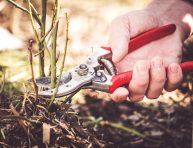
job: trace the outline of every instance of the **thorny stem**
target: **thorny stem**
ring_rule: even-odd
[[[35,26],[34,17],[35,19],[39,25],[42,30],[41,31],[43,35],[42,36],[46,35],[45,34],[45,18],[46,11],[44,12],[45,14],[42,15],[42,21],[39,17],[39,14],[38,13],[30,1],[31,0],[27,0],[28,8],[30,10],[28,10],[25,8],[21,6],[12,0],[7,0],[8,2],[12,4],[19,9],[27,13],[28,14],[29,14],[32,27],[33,31],[35,35],[35,39],[37,44],[38,44],[39,51],[47,45],[44,44],[46,44],[45,42],[41,43],[40,42],[40,41],[37,30],[36,30]],[[41,53],[39,56],[39,72],[41,77],[45,76],[44,69],[44,53]]]
[[[59,21],[58,19],[54,25],[52,22],[52,24],[48,30],[42,38],[40,39],[40,43],[45,42],[45,39],[50,33],[51,35],[56,25]],[[46,49],[49,55],[49,56],[51,60],[51,55],[49,50],[48,50],[47,46],[46,47],[34,55],[35,56],[39,55],[41,53]],[[45,44],[46,46],[47,44],[48,43]]]
[[[57,22],[56,25],[53,30],[52,35],[52,43],[51,58],[51,86],[49,86],[53,89],[55,87],[56,83],[56,52],[57,42],[57,38],[58,28],[59,22]],[[59,15],[59,11],[60,7],[59,4],[59,0],[55,0],[55,8],[54,12],[55,14],[53,20],[53,22],[51,23],[55,24],[55,21],[58,19]]]
[[[68,15],[69,14],[65,13],[66,26],[65,41],[64,53],[62,59],[62,63],[60,69],[59,78],[58,76],[57,83],[55,89],[55,91],[52,97],[51,98],[50,104],[49,105],[49,109],[50,107],[54,101],[57,93],[58,91],[59,86],[62,75],[62,74],[64,67],[65,60],[66,56],[68,41],[69,40],[68,37],[69,21],[68,19]]]
[[[7,0],[7,2],[11,3],[13,5],[17,8],[21,10],[29,15],[30,15],[30,12],[25,8],[21,6],[12,0]],[[37,14],[33,6],[32,7],[33,14],[32,14],[35,19],[40,26],[42,25],[41,21],[38,15],[38,12]]]
[[[45,39],[43,39],[41,43],[39,40],[39,53],[40,51],[39,58],[39,64],[40,76],[45,76],[44,69],[44,55],[45,57],[44,49],[46,48]],[[42,24],[41,29],[41,38],[45,36],[46,24],[46,20],[47,4],[47,0],[42,0],[42,15],[41,20]],[[40,52],[41,51],[43,52]]]
[[[37,31],[35,27],[35,25],[32,14],[31,4],[30,0],[27,0],[28,4],[28,6],[30,14],[30,19],[31,23],[35,36],[35,38],[39,48],[39,51],[41,51],[40,41]],[[39,56],[39,76],[41,77],[45,76],[44,69],[44,56],[45,55],[41,54]]]
[[[41,43],[46,40],[44,39],[49,35],[48,39],[46,45],[45,43],[46,47],[45,48],[34,55],[35,56],[37,56],[38,55],[46,49],[49,55],[50,60],[51,59],[51,55],[49,50],[48,49],[47,45],[49,42],[52,35],[53,31],[55,27],[59,21],[59,18],[58,20],[54,22],[55,16],[56,15],[55,12],[52,18],[52,23],[50,27],[43,37],[40,39],[40,43]]]
[[[42,43],[44,41],[45,43],[45,38],[50,34],[52,34],[55,27],[59,21],[58,19],[55,23],[55,25],[53,21],[52,22],[51,26],[50,27],[43,37],[40,39],[40,43]],[[46,46],[45,48],[34,55],[35,56],[37,56],[38,55],[46,49],[49,55],[49,56],[51,60],[51,56],[50,52]],[[49,43],[49,38],[48,41]],[[47,43],[46,44],[47,46]]]
[[[52,24],[48,30],[42,38],[41,37],[40,43],[44,41],[47,36],[51,33],[52,33],[53,30],[59,21],[58,19],[55,23],[56,24],[52,23]]]
[[[29,11],[30,15],[30,19],[31,23],[35,36],[36,41],[38,44],[40,40],[39,39],[37,31],[35,27],[35,25],[32,14],[31,4],[30,0],[27,0],[28,4]]]
[[[30,40],[29,43],[28,52],[29,50],[29,58],[31,73],[32,77],[32,81],[34,89],[35,94],[35,98],[38,99],[38,86],[36,85],[34,73],[33,64],[32,48],[33,41],[34,40]]]

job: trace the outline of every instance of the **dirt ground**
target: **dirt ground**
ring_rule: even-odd
[[[137,148],[164,148],[191,148],[191,137],[192,133],[191,128],[191,117],[190,104],[185,107],[181,105],[188,97],[179,102],[175,102],[171,105],[159,102],[159,105],[147,105],[140,103],[134,103],[126,101],[122,103],[118,103],[100,98],[92,91],[86,91],[85,95],[85,103],[83,104],[78,103],[74,104],[62,103],[58,105],[53,105],[48,111],[48,100],[42,99],[35,100],[32,94],[26,94],[23,96],[15,96],[10,98],[1,95],[0,110],[0,145],[3,147],[78,147],[109,147],[122,148],[126,147]]]
[[[183,84],[180,89],[171,93],[165,92],[156,100],[151,100],[146,99],[142,102],[138,103],[134,103],[127,101],[120,103],[116,103],[110,100],[107,94],[90,90],[81,91],[67,102],[59,100],[48,109],[49,100],[42,98],[35,99],[34,94],[30,92],[31,87],[26,84],[26,80],[30,78],[28,59],[25,45],[22,49],[9,51],[5,50],[0,52],[0,71],[5,68],[6,70],[6,78],[4,90],[0,94],[0,147],[70,147],[74,148],[78,147],[85,148],[98,147],[123,148],[190,148],[192,135],[192,113],[190,83],[192,76],[186,76]],[[106,44],[108,36],[108,26],[113,18],[129,11],[139,9],[145,7],[149,2],[149,0],[128,1],[120,0],[119,1],[113,0],[83,0],[70,1],[64,0],[62,5],[69,10],[70,18],[70,43],[66,61],[65,70],[68,70],[78,63],[92,51],[92,47],[97,47]],[[0,18],[1,26],[7,28],[25,44],[33,36],[30,27],[23,26],[30,26],[30,22],[26,20],[26,16],[23,17],[19,11],[7,5],[5,10],[0,7]],[[63,36],[61,36],[58,43],[58,50],[63,49]],[[35,62],[35,71],[38,69],[37,64],[37,58],[34,58]],[[48,22],[52,19],[48,15]],[[193,57],[189,55],[190,59]]]

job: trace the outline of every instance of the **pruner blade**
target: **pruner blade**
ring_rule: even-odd
[[[60,81],[60,84],[58,88],[58,93],[57,91],[56,97],[60,97],[68,95],[76,91],[80,88],[87,84],[92,82],[92,78],[94,77],[95,73],[93,68],[91,67],[89,67],[85,64],[82,64],[78,67],[77,67],[71,71],[69,73],[70,76],[67,77],[62,79],[62,81]],[[56,88],[52,89],[48,88],[47,90],[39,91],[38,95],[45,97],[49,97],[53,96],[56,90],[54,89]],[[80,67],[82,66],[84,69],[83,65],[86,66],[87,66],[88,71],[87,69],[86,74],[85,74],[82,70],[80,75]],[[66,80],[70,78],[70,80],[66,81]]]
[[[49,77],[38,77],[40,78],[36,78],[35,81],[37,86],[43,89],[50,89],[51,83],[51,78]],[[65,84],[71,80],[71,75],[68,71],[67,73],[63,73],[60,81],[60,85],[61,85]],[[29,79],[28,82],[32,83],[32,79]]]
[[[77,91],[78,90],[88,84],[92,84],[92,80],[95,76],[96,69],[102,65],[100,64],[98,59],[111,57],[111,52],[107,50],[101,49],[103,48],[98,48],[97,50],[88,57],[79,65],[66,74],[63,74],[58,89],[58,93],[57,91],[56,97],[60,97],[65,96]],[[50,77],[44,77],[36,79],[36,82],[38,86],[42,87],[42,91],[40,91],[37,93],[41,96],[45,97],[49,97],[53,96],[56,91],[55,88],[53,89],[50,88]]]

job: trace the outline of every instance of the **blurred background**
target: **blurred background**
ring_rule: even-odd
[[[69,41],[67,54],[65,66],[65,70],[69,69],[76,65],[92,52],[92,48],[99,47],[102,45],[106,45],[108,40],[108,29],[111,22],[115,17],[130,11],[142,9],[148,5],[151,0],[82,0],[75,0],[71,1],[67,0],[62,0],[61,3],[62,9],[68,10],[70,23],[69,32]],[[4,94],[12,95],[18,92],[24,91],[23,85],[27,79],[31,78],[29,67],[28,54],[27,50],[28,44],[29,39],[34,39],[33,31],[30,23],[29,16],[13,6],[5,0],[0,0],[0,63],[1,69],[6,69],[4,91],[3,89]],[[60,20],[57,49],[61,56],[64,46],[64,37],[65,27],[64,29],[65,21],[63,17]],[[177,91],[171,93],[167,93],[159,99],[168,103],[171,102],[165,98],[170,98],[170,96],[175,99],[180,99],[185,96]],[[49,6],[47,12],[47,21],[46,28],[48,29],[51,24],[53,4],[55,2],[52,0],[48,0]],[[40,2],[33,0],[32,2],[38,11],[41,12]],[[38,62],[38,58],[34,56],[35,72],[37,78],[38,70],[37,64]],[[27,8],[26,3],[20,0],[14,0],[19,4]],[[47,60],[46,69],[49,70],[49,60]],[[34,53],[38,51],[34,48]],[[149,101],[154,103],[158,101],[156,101]],[[145,102],[149,102],[146,99]]]

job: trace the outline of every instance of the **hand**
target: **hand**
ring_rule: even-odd
[[[179,86],[182,81],[182,71],[180,67],[177,63],[181,62],[182,52],[182,48],[183,42],[185,38],[185,33],[183,33],[181,26],[177,26],[177,29],[174,34],[168,36],[144,46],[133,52],[128,54],[128,49],[129,39],[134,37],[140,34],[153,28],[159,27],[164,25],[169,24],[169,22],[165,22],[150,12],[146,10],[139,11],[135,11],[119,17],[114,20],[111,25],[110,30],[110,34],[109,43],[113,53],[113,61],[117,68],[118,72],[124,72],[129,70],[133,70],[133,76],[128,88],[120,88],[116,89],[112,95],[112,99],[117,102],[125,100],[129,96],[130,101],[140,101],[146,96],[150,99],[154,99],[159,97],[162,92],[164,88],[168,91],[173,91]]]

